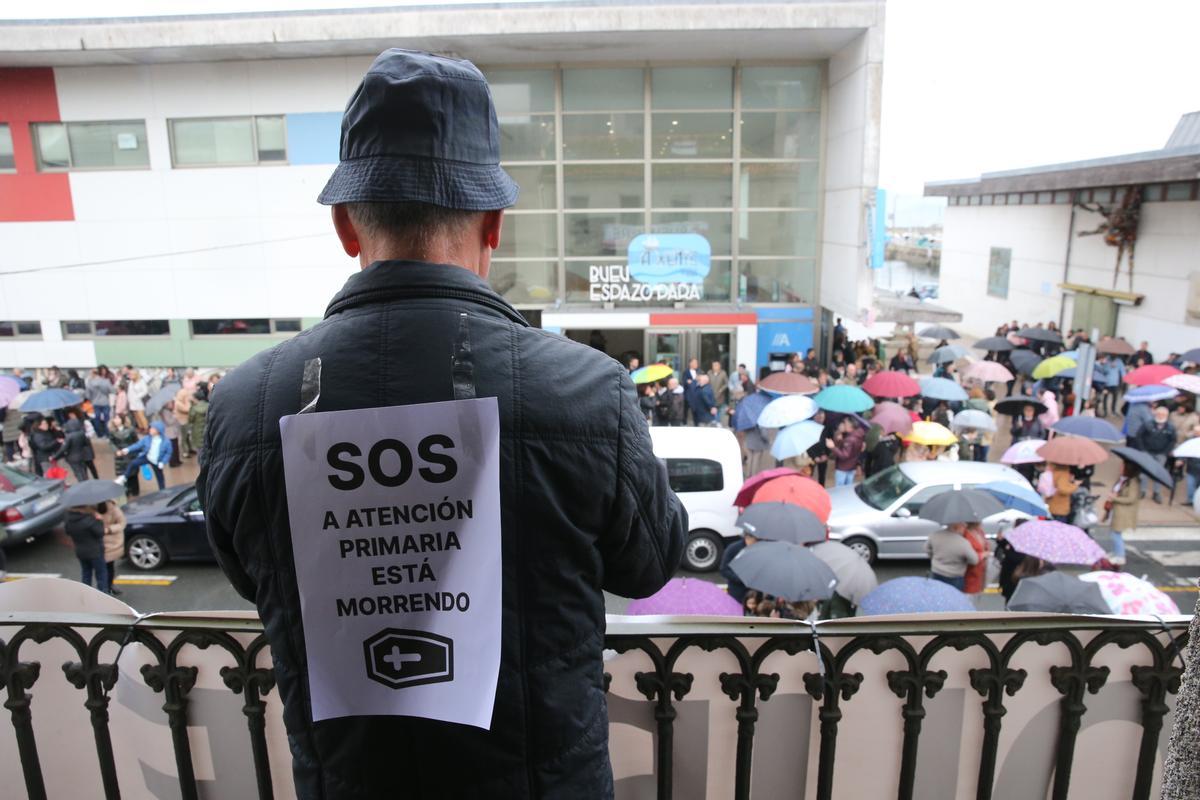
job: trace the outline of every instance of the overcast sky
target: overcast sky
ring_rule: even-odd
[[[1200,66],[1197,62],[1197,34],[1200,30],[1200,0],[889,0],[887,7],[880,184],[892,194],[920,195],[924,181],[973,177],[983,172],[1161,148],[1180,114],[1200,108]],[[394,0],[343,2],[336,0],[44,0],[38,4],[9,1],[0,16],[31,18],[160,15],[167,13],[226,13],[240,11],[415,5]]]

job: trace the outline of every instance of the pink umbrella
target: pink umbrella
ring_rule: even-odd
[[[1054,520],[1032,520],[1024,523],[1014,528],[1005,535],[1009,543],[1019,552],[1054,563],[1092,565],[1105,556],[1105,551],[1080,528]]]
[[[1195,394],[1200,394],[1200,375],[1190,374],[1171,375],[1164,379],[1164,384],[1170,387]]]
[[[663,588],[648,598],[632,600],[625,611],[630,615],[698,615],[743,616],[741,605],[715,584],[701,579],[673,578]]]
[[[15,378],[8,376],[0,376],[0,407],[5,407],[23,391],[23,384]]]
[[[882,371],[868,378],[862,385],[863,390],[874,397],[897,398],[916,396],[920,394],[920,386],[915,380],[903,372],[895,371]]]
[[[913,422],[910,412],[899,404],[890,402],[880,402],[874,407],[869,422],[880,425],[886,435],[894,433],[902,435],[908,434],[912,430]]]
[[[750,505],[758,489],[767,482],[775,478],[787,475],[800,475],[797,470],[786,467],[778,467],[757,473],[745,481],[736,496],[733,505],[743,508]]]
[[[1040,463],[1046,460],[1037,452],[1046,442],[1041,439],[1029,439],[1018,442],[1010,447],[1005,452],[1000,459],[1001,463],[1011,465]]]
[[[1168,378],[1182,374],[1180,370],[1167,364],[1153,364],[1136,368],[1125,375],[1123,381],[1128,384],[1136,386],[1142,386],[1165,383]]]
[[[1149,583],[1130,574],[1107,571],[1094,571],[1077,576],[1082,580],[1097,583],[1106,602],[1116,615],[1176,615],[1180,613],[1179,608],[1171,598]]]
[[[965,371],[966,377],[986,383],[991,382],[1006,382],[1014,379],[1012,373],[1002,365],[993,361],[981,361],[971,364]]]

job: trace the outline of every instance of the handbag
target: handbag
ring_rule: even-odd
[[[68,474],[66,469],[58,465],[56,460],[52,459],[50,461],[51,466],[45,470],[44,477],[50,480],[65,480]]]

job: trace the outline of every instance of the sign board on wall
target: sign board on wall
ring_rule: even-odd
[[[626,264],[589,265],[589,299],[594,302],[665,302],[698,301],[703,299],[703,283],[711,268],[711,245],[705,237],[696,233],[644,233],[633,236],[628,245]]]
[[[1006,299],[1008,295],[1012,252],[1010,248],[991,247],[990,251],[987,290],[988,295]]]

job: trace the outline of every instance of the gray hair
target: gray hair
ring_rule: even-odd
[[[387,239],[394,245],[419,253],[427,252],[439,237],[458,235],[483,212],[452,209],[431,204],[418,202],[354,202],[345,204],[349,215],[354,225],[371,235]]]

